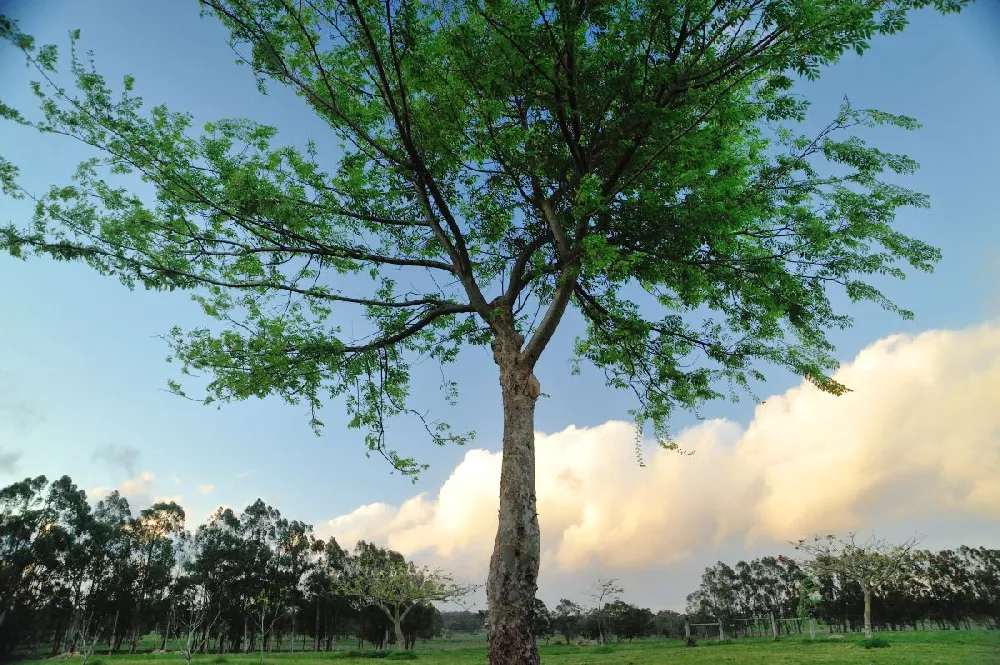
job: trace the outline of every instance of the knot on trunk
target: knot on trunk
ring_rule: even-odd
[[[518,366],[510,367],[501,366],[500,379],[502,389],[505,395],[510,396],[524,396],[533,401],[537,400],[541,392],[539,382],[533,373],[529,370]]]
[[[538,398],[540,394],[540,383],[532,372],[527,378],[527,385],[525,389],[525,394],[534,400]]]
[[[496,363],[502,367],[507,363],[515,362],[519,354],[524,343],[524,337],[518,331],[513,331],[500,335],[495,335],[491,343],[491,347],[493,351]]]

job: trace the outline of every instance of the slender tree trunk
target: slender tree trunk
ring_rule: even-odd
[[[313,648],[314,652],[319,652],[320,648],[320,602],[317,598],[317,604],[315,621],[314,640],[314,646]]]
[[[523,339],[516,331],[495,338],[493,345],[494,357],[500,371],[504,419],[502,465],[501,469],[499,522],[487,585],[487,595],[489,606],[489,665],[539,665],[539,657],[532,631],[532,611],[537,585],[540,551],[540,535],[536,505],[535,482],[534,415],[540,387],[531,367],[526,366],[518,359]]]
[[[864,601],[864,630],[866,639],[870,639],[872,637],[871,616],[871,590],[867,588],[863,589]]]

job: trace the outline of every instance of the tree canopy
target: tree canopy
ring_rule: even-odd
[[[386,447],[384,419],[411,410],[409,368],[417,355],[452,362],[463,344],[487,344],[502,317],[531,342],[522,353],[537,360],[564,309],[573,303],[589,322],[576,353],[605,371],[610,385],[636,392],[636,418],[665,436],[671,411],[720,396],[715,378],[746,387],[761,361],[780,365],[836,393],[844,389],[828,377],[835,364],[823,330],[851,323],[829,304],[827,288],[839,285],[852,300],[872,300],[896,310],[865,277],[902,274],[901,263],[927,271],[938,252],[891,227],[896,209],[927,204],[924,196],[879,179],[883,172],[910,173],[917,164],[841,134],[851,128],[882,125],[916,128],[913,118],[846,106],[817,136],[798,136],[782,124],[802,120],[809,104],[791,93],[793,74],[814,77],[848,50],[863,52],[874,34],[901,30],[908,10],[929,5],[956,11],[964,0],[795,0],[563,3],[290,2],[209,0],[201,3],[231,31],[232,44],[261,84],[289,86],[328,123],[339,148],[333,162],[315,149],[276,145],[278,129],[243,119],[223,119],[195,128],[190,115],[161,106],[146,110],[132,76],[113,86],[73,48],[68,63],[74,86],[60,84],[55,46],[38,46],[8,18],[0,29],[37,67],[40,117],[2,104],[0,116],[48,132],[64,134],[96,148],[100,155],[81,164],[71,184],[31,193],[18,186],[16,165],[0,160],[4,194],[37,201],[33,223],[5,227],[0,246],[13,254],[83,260],[132,287],[195,289],[206,314],[224,325],[170,333],[172,346],[185,371],[205,370],[213,377],[206,400],[231,400],[271,394],[318,409],[326,398],[342,397],[371,446],[406,474],[422,467]],[[155,186],[155,201],[146,201],[106,176],[135,173]],[[434,441],[466,440],[441,422],[425,420]],[[358,338],[344,332],[354,307],[370,324]],[[840,176],[819,169],[823,160],[838,166]],[[712,313],[699,322],[687,314]]]

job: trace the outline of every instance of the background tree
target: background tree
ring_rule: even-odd
[[[607,620],[607,614],[604,607],[610,602],[618,600],[620,595],[624,592],[617,577],[609,579],[598,579],[591,588],[588,594],[594,604],[592,610],[596,623],[598,643],[604,644],[606,640]]]
[[[608,627],[618,640],[627,639],[631,642],[635,637],[644,637],[650,634],[654,627],[654,614],[647,608],[641,608],[617,599],[616,601],[606,606],[606,614]]]
[[[818,584],[811,579],[807,577],[800,581],[798,592],[798,601],[796,611],[796,616],[803,620],[813,620],[815,616],[821,600],[821,595]],[[815,638],[814,627],[814,623],[810,622],[810,633],[811,637]]]
[[[679,638],[684,636],[684,631],[685,619],[683,615],[677,612],[669,610],[661,610],[655,614],[653,620],[655,633],[659,636],[671,638]]]
[[[718,562],[715,567],[706,568],[702,576],[701,585],[698,590],[687,596],[687,614],[704,614],[712,618],[723,626],[723,633],[725,624],[737,614],[736,603],[737,576],[733,568],[722,562]]]
[[[553,617],[542,600],[536,598],[534,603],[533,626],[533,634],[536,639],[541,638],[546,639],[546,644],[553,633]]]
[[[850,534],[841,540],[831,535],[824,537],[816,536],[811,540],[800,540],[795,547],[812,558],[806,564],[815,574],[838,575],[855,582],[861,587],[864,605],[864,629],[866,638],[872,638],[871,605],[873,593],[901,579],[911,564],[911,558],[916,542],[915,538],[900,544],[892,544],[885,540],[873,537],[862,543],[857,543],[854,534]]]
[[[576,603],[567,599],[561,599],[552,613],[553,628],[564,637],[566,643],[570,644],[574,635],[579,633],[581,625],[583,613],[582,608]]]
[[[418,638],[425,639],[431,639],[440,635],[443,629],[441,614],[433,604],[426,603],[419,603],[410,611],[402,622],[402,628],[404,641],[401,645],[397,643],[397,647],[406,650],[413,649]]]
[[[465,344],[490,345],[499,371],[504,417],[499,523],[487,589],[490,606],[490,663],[538,663],[531,622],[540,551],[535,495],[534,409],[541,390],[533,370],[570,305],[588,321],[575,353],[604,371],[609,385],[636,393],[635,419],[669,448],[669,415],[724,395],[717,384],[747,388],[765,362],[784,368],[837,395],[847,389],[830,377],[837,364],[825,330],[850,325],[827,298],[832,287],[908,316],[866,280],[871,276],[903,276],[902,264],[928,271],[940,253],[891,226],[899,207],[926,205],[926,197],[879,179],[885,171],[909,173],[915,163],[839,135],[855,126],[917,126],[912,118],[846,107],[819,135],[799,137],[786,126],[803,119],[807,104],[789,93],[795,75],[814,78],[849,49],[863,53],[873,36],[902,30],[909,10],[925,6],[957,11],[967,0],[674,0],[666,2],[501,2],[203,0],[202,5],[230,30],[232,45],[261,82],[289,86],[327,122],[341,152],[323,161],[315,148],[270,147],[277,130],[245,120],[221,119],[196,136],[189,116],[160,107],[146,114],[129,75],[118,95],[101,75],[70,54],[75,87],[56,82],[56,49],[36,46],[11,20],[0,21],[0,34],[22,49],[39,73],[40,118],[0,105],[0,114],[14,122],[79,139],[103,155],[80,165],[73,184],[34,194],[18,186],[16,166],[0,157],[0,188],[9,196],[35,199],[35,219],[0,232],[0,246],[12,254],[81,260],[131,286],[190,290],[220,327],[171,332],[173,352],[185,371],[202,370],[213,376],[205,402],[274,395],[317,411],[327,398],[343,398],[353,426],[367,429],[367,446],[408,475],[422,466],[387,446],[385,419],[417,413],[435,442],[468,440],[410,405],[409,367],[416,356],[450,363]],[[156,189],[153,205],[105,180],[105,173],[139,175]],[[368,321],[360,338],[344,335],[345,311],[354,308]]]
[[[185,520],[184,509],[174,502],[159,502],[143,510],[130,526],[138,548],[136,601],[132,624],[130,654],[135,653],[142,635],[148,627],[148,619],[144,614],[149,604],[161,601],[170,581],[170,573],[175,561],[173,537],[183,531]]]
[[[451,576],[442,571],[416,565],[407,561],[397,552],[383,549],[361,541],[348,561],[347,569],[339,589],[341,593],[357,600],[359,608],[373,606],[382,611],[391,622],[395,635],[397,648],[403,649],[406,642],[403,632],[403,622],[411,611],[424,604],[431,602],[445,602],[460,599],[473,590],[472,586],[456,584]]]
[[[182,582],[176,591],[178,603],[175,609],[176,620],[178,627],[178,652],[184,657],[186,664],[190,665],[196,653],[204,649],[209,635],[215,622],[220,614],[217,610],[213,616],[210,600],[206,589],[201,585],[192,582],[189,577],[186,584]]]
[[[76,537],[77,527],[84,525],[90,509],[83,494],[66,475],[50,484],[44,475],[15,483],[0,490],[0,659],[9,656],[13,648],[30,630],[34,621],[45,621],[42,612],[51,602],[61,580],[59,574]]]
[[[253,619],[255,628],[259,629],[259,663],[263,664],[264,652],[269,638],[273,633],[274,626],[287,610],[285,593],[272,594],[269,590],[263,589],[246,606]]]
[[[472,634],[479,632],[484,628],[484,623],[483,618],[476,613],[468,610],[463,610],[459,611],[445,611],[441,612],[443,622],[446,631],[451,632],[461,632]]]

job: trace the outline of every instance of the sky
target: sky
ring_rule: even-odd
[[[581,324],[575,316],[564,322],[536,372],[545,394],[537,409],[538,493],[543,549],[539,596],[552,606],[562,597],[584,601],[587,586],[597,577],[620,577],[628,601],[654,608],[681,608],[705,566],[789,549],[786,541],[814,532],[873,532],[897,539],[920,533],[926,547],[1000,546],[1000,227],[994,198],[1000,181],[1000,5],[982,1],[956,17],[917,12],[903,34],[877,39],[864,57],[848,55],[818,81],[797,86],[813,103],[805,129],[826,123],[847,94],[853,105],[916,116],[923,129],[872,131],[864,136],[883,149],[907,153],[922,165],[901,183],[929,195],[932,208],[901,212],[898,227],[942,249],[944,257],[934,273],[880,284],[891,299],[917,313],[906,322],[873,306],[852,306],[856,326],[832,335],[842,364],[837,377],[855,391],[836,399],[776,370],[759,390],[766,404],[714,402],[702,409],[703,420],[678,412],[673,427],[690,457],[647,448],[644,469],[635,464],[628,395],[606,388],[598,371],[570,376],[571,343]],[[210,408],[166,393],[167,380],[178,376],[160,336],[176,324],[187,329],[206,323],[200,311],[183,293],[132,292],[80,265],[0,258],[0,485],[37,474],[70,476],[94,498],[117,487],[139,508],[156,500],[177,499],[193,527],[220,504],[240,509],[259,497],[347,545],[365,537],[470,579],[484,579],[496,519],[501,417],[496,367],[485,351],[467,352],[449,374],[463,389],[459,406],[434,412],[479,436],[470,446],[438,448],[401,426],[392,430],[395,446],[431,465],[415,484],[364,453],[363,433],[350,429],[334,403],[320,415],[327,425],[319,438],[308,428],[308,414],[271,398]],[[161,103],[192,113],[197,124],[224,117],[248,117],[280,128],[278,141],[297,145],[325,136],[324,125],[292,93],[276,89],[261,97],[247,68],[236,67],[222,27],[199,13],[195,2],[100,0],[0,0],[0,8],[42,43],[66,44],[66,31],[78,27],[110,82],[132,73],[148,107]],[[22,167],[24,185],[34,190],[65,182],[85,153],[78,145],[0,122],[0,154]],[[0,100],[18,108],[33,108],[21,54],[0,45]],[[414,393],[435,407],[436,380],[424,367],[415,377]],[[0,223],[24,223],[31,210],[19,202],[1,200]]]

